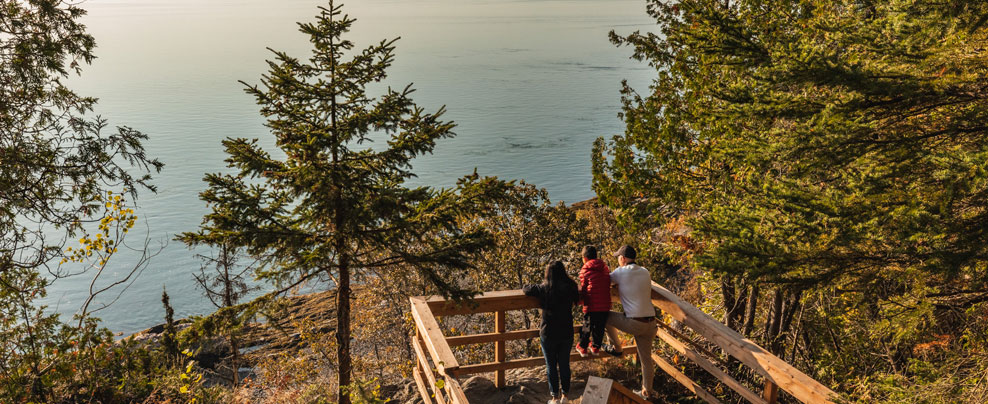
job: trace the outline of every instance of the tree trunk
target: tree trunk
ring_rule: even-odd
[[[780,288],[776,288],[774,292],[772,307],[768,315],[766,322],[766,329],[765,338],[773,354],[778,356],[776,339],[780,331],[782,320],[783,296],[783,292]]]
[[[231,332],[229,336],[232,356],[231,360],[232,376],[233,385],[238,387],[239,381],[239,346],[234,332]]]
[[[350,395],[345,390],[351,383],[351,373],[350,338],[351,334],[350,325],[350,300],[351,294],[348,256],[342,252],[339,264],[339,282],[337,286],[337,328],[336,332],[338,373],[338,384],[337,403],[342,404],[351,404]],[[343,250],[342,246],[338,251]]]
[[[350,330],[350,300],[351,292],[350,288],[349,257],[345,250],[349,246],[345,237],[345,207],[342,192],[344,185],[337,166],[341,146],[337,122],[338,108],[336,96],[336,77],[337,63],[334,51],[330,52],[331,56],[330,65],[330,81],[334,92],[330,97],[330,112],[329,116],[332,130],[332,169],[331,173],[334,189],[334,213],[335,253],[339,256],[338,265],[339,277],[337,287],[337,328],[336,332],[337,348],[338,376],[337,404],[351,404],[350,396],[346,390],[351,383]],[[334,37],[330,37],[329,45],[330,49],[335,49]],[[332,12],[329,19],[332,21]]]
[[[757,312],[757,302],[759,295],[759,286],[755,284],[752,285],[750,293],[747,300],[747,306],[745,316],[745,320],[742,333],[745,337],[750,337],[754,327],[754,323]]]
[[[732,279],[726,278],[722,280],[722,291],[725,308],[725,316],[724,323],[733,330],[739,331],[745,307],[742,303],[747,299],[747,289],[742,286],[740,293],[738,293],[738,290]]]
[[[733,313],[736,301],[736,290],[733,284],[728,277],[721,278],[722,299],[725,310],[723,323],[733,329],[732,313]]]
[[[784,333],[788,332],[797,311],[799,311],[801,307],[801,292],[790,294],[786,300],[783,312],[784,313],[780,329],[780,333]]]
[[[232,262],[231,247],[228,243],[223,243],[221,247],[220,258],[223,271],[222,278],[224,285],[223,306],[226,308],[232,307],[234,304],[233,288],[234,290],[233,277],[231,274],[231,267],[234,263]],[[231,379],[235,387],[239,382],[239,358],[238,345],[235,331],[231,330],[229,334],[229,341],[231,348],[231,361],[232,375]],[[228,313],[228,327],[234,328],[236,314]]]
[[[781,321],[773,340],[771,350],[778,356],[783,355],[785,350],[784,343],[789,332],[796,312],[800,309],[800,304],[801,292],[792,293],[788,295],[784,301],[785,303],[782,308]]]

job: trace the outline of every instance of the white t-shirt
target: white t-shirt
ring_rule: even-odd
[[[632,263],[616,269],[610,273],[610,279],[613,284],[618,285],[619,291],[619,297],[624,310],[625,315],[630,318],[637,317],[650,317],[655,316],[655,309],[651,301],[651,280],[649,272],[644,268],[636,264]]]

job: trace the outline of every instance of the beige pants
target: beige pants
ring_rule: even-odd
[[[646,322],[631,319],[627,317],[622,313],[611,311],[608,316],[606,330],[607,335],[612,344],[615,348],[620,350],[623,346],[618,337],[616,330],[620,330],[633,336],[637,347],[639,361],[642,367],[642,385],[646,392],[650,394],[655,392],[652,387],[654,375],[654,363],[651,355],[652,351],[653,341],[656,336],[657,328],[656,321]]]

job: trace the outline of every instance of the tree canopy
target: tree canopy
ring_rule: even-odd
[[[0,398],[14,402],[70,400],[85,389],[89,398],[112,400],[130,387],[116,378],[110,387],[106,380],[118,377],[122,372],[99,373],[109,353],[100,345],[113,338],[108,331],[99,328],[91,313],[105,307],[107,303],[93,304],[95,296],[134,279],[135,272],[147,264],[145,253],[125,276],[104,283],[106,265],[137,218],[129,204],[139,191],[155,190],[149,174],[160,171],[164,164],[144,153],[145,134],[128,127],[109,128],[107,119],[92,115],[96,100],[76,94],[63,82],[93,60],[94,40],[79,21],[85,10],[61,0],[0,0],[0,353]],[[71,325],[38,303],[52,283],[69,276],[91,277],[89,293]]]
[[[988,3],[953,0],[841,0],[683,0],[675,2],[649,1],[648,12],[658,22],[658,32],[636,32],[626,36],[611,34],[613,43],[634,49],[634,57],[654,67],[658,78],[641,94],[625,84],[622,90],[625,133],[595,142],[593,154],[594,187],[602,202],[617,210],[620,222],[633,229],[657,228],[671,222],[684,223],[691,244],[681,256],[719,282],[723,296],[710,299],[726,311],[725,322],[751,336],[758,332],[775,353],[801,359],[810,372],[863,400],[960,402],[983,395],[984,385],[974,381],[987,365],[978,353],[988,340],[984,321],[977,314],[988,300],[988,77]],[[754,329],[760,285],[775,289],[762,332]]]
[[[986,144],[988,101],[985,43],[988,38],[988,4],[963,1],[749,1],[687,0],[673,3],[649,2],[649,12],[658,22],[662,32],[612,36],[615,43],[634,47],[635,57],[654,66],[659,74],[646,95],[624,87],[626,134],[595,143],[594,185],[600,197],[609,204],[622,210],[625,223],[648,224],[668,214],[686,214],[706,247],[698,261],[715,270],[796,285],[839,284],[856,288],[879,288],[919,277],[940,287],[985,290],[988,274],[985,270],[988,184]]]

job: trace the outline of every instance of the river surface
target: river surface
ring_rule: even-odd
[[[620,33],[653,30],[655,25],[645,12],[645,0],[350,0],[343,10],[357,20],[349,37],[360,48],[386,38],[401,37],[387,83],[397,88],[414,82],[416,102],[430,110],[447,105],[447,119],[455,120],[457,137],[439,142],[434,154],[413,161],[418,185],[451,186],[456,179],[477,169],[480,174],[524,180],[547,189],[553,201],[577,202],[591,197],[590,149],[594,138],[623,133],[623,123],[616,117],[620,109],[619,85],[622,79],[642,90],[656,74],[648,66],[630,59],[631,50],[613,46],[606,35],[612,29]],[[220,140],[229,137],[257,138],[269,148],[273,143],[253,100],[236,80],[257,84],[270,56],[267,46],[304,58],[309,52],[307,37],[297,31],[295,21],[311,21],[324,0],[86,0],[81,5],[90,12],[83,20],[97,40],[97,60],[69,83],[81,94],[100,98],[97,111],[115,125],[127,125],[149,134],[148,153],[167,165],[154,179],[158,194],[142,193],[137,211],[142,219],[132,241],[145,235],[164,248],[113,305],[97,314],[114,332],[131,333],[162,322],[161,289],[166,286],[178,317],[212,312],[213,308],[196,287],[193,277],[200,265],[193,252],[172,239],[176,233],[195,230],[207,208],[198,199],[204,173],[226,171]],[[42,303],[67,316],[79,309],[90,281],[84,276],[58,280]],[[106,275],[111,279],[125,273],[134,258],[124,254],[112,260]],[[104,303],[119,294],[105,294]]]

